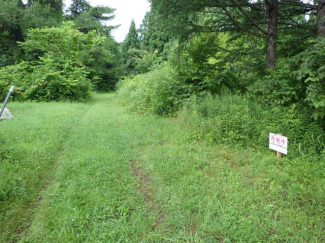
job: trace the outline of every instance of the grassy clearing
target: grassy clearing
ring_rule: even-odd
[[[116,94],[96,95],[93,103],[83,104],[53,103],[43,104],[14,103],[10,105],[16,114],[16,119],[0,123],[5,147],[9,154],[1,163],[1,175],[5,177],[6,173],[11,173],[11,177],[16,178],[12,184],[5,183],[1,184],[1,194],[6,185],[13,191],[1,200],[1,242],[20,237],[20,242],[324,242],[325,215],[324,211],[325,179],[324,161],[314,162],[304,157],[293,159],[285,158],[278,165],[274,153],[266,150],[261,152],[245,149],[215,145],[190,139],[192,131],[187,130],[178,119],[167,119],[149,115],[143,116],[126,114],[116,101]]]
[[[40,195],[39,191],[45,190],[48,183],[55,168],[58,155],[64,148],[64,145],[70,134],[70,128],[76,123],[77,119],[90,105],[55,103],[38,104],[30,103],[10,103],[9,106],[14,111],[15,119],[4,121],[1,122],[0,140],[1,144],[0,151],[0,220],[1,224],[0,231],[0,241],[5,242],[13,239],[28,227],[33,210],[38,203]]]
[[[258,151],[227,146],[215,145],[190,139],[192,132],[183,127],[183,123],[175,119],[158,118],[154,116],[146,116],[134,123],[133,132],[136,138],[133,146],[141,148],[138,153],[137,163],[150,177],[150,187],[153,197],[156,201],[159,214],[163,214],[163,223],[146,237],[147,242],[324,242],[325,215],[323,210],[325,199],[325,161],[316,161],[308,156],[292,159],[288,157],[277,163],[275,153],[268,150]]]

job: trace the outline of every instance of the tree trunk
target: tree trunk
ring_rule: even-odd
[[[317,11],[317,31],[318,37],[322,37],[325,36],[325,0],[319,0],[319,3]]]
[[[267,69],[271,69],[275,68],[277,55],[276,56],[277,47],[278,27],[277,29],[278,15],[278,0],[266,0],[267,11],[268,23],[268,35],[267,39],[266,56],[266,67]]]

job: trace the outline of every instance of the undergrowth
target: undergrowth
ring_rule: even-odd
[[[193,96],[185,102],[183,107],[178,115],[186,127],[192,131],[191,136],[196,139],[205,139],[212,142],[232,145],[236,146],[240,145],[245,147],[268,148],[268,144],[269,132],[274,133],[281,134],[288,137],[289,141],[289,154],[297,156],[304,154],[315,155],[319,155],[324,151],[325,145],[325,133],[317,123],[311,120],[311,113],[303,107],[297,105],[293,105],[289,107],[269,106],[267,107],[257,103],[256,101],[248,97],[236,95],[225,95],[213,97],[212,95],[208,94],[203,96]]]
[[[247,99],[240,96],[216,98],[207,96],[191,97],[176,118],[166,118],[151,114],[141,115],[128,113],[119,105],[115,94],[96,94],[92,103],[10,103],[16,118],[1,122],[0,138],[2,147],[0,169],[1,180],[0,189],[2,197],[0,201],[0,242],[184,242],[324,242],[325,160],[318,155],[304,154],[297,156],[286,156],[278,163],[274,152],[250,146],[244,147],[252,138],[244,138],[250,134],[255,134],[254,130],[242,132],[236,123],[243,123],[263,110],[257,103],[254,109]],[[232,140],[210,142],[208,137],[199,137],[198,133],[209,134],[197,124],[208,118],[221,119],[224,125],[227,119],[236,119],[227,126],[223,133],[228,136],[227,131],[241,132],[243,137]],[[259,116],[251,124],[257,125]],[[294,111],[291,120],[298,116]],[[134,170],[142,171],[140,177]],[[193,123],[184,124],[191,118]],[[206,107],[207,100],[211,105]],[[252,110],[252,115],[246,115]]]
[[[165,65],[163,67],[144,74],[137,75],[133,77],[125,79],[118,84],[118,91],[121,102],[128,107],[131,111],[135,111],[145,113],[151,113],[161,115],[168,115],[178,110],[183,100],[189,97],[193,87],[178,81],[176,72],[172,67]]]
[[[192,86],[181,81],[181,80],[174,69],[166,65],[162,68],[157,69],[148,73],[128,78],[120,83],[118,91],[120,101],[132,111],[162,115],[175,115],[183,122],[184,126],[192,131],[190,137],[196,139],[200,140],[204,139],[211,142],[236,146],[260,148],[267,148],[269,133],[275,133],[285,135],[289,140],[289,154],[293,156],[308,155],[314,155],[318,156],[324,153],[325,143],[325,133],[317,121],[313,120],[311,111],[301,104],[294,104],[290,106],[272,105],[266,105],[257,101],[256,98],[244,95],[236,95],[225,92],[219,95],[212,95],[207,92],[200,92]]]

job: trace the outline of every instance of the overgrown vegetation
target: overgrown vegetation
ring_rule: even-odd
[[[183,120],[164,118],[154,115],[144,115],[130,114],[121,107],[115,94],[95,94],[92,102],[86,103],[10,103],[16,114],[15,119],[2,122],[1,138],[0,195],[0,242],[39,242],[178,242],[241,241],[250,242],[255,241],[278,242],[284,241],[307,242],[324,242],[323,204],[325,199],[324,155],[317,161],[307,154],[295,158],[291,155],[277,162],[275,152],[248,147],[235,146],[242,139],[232,137],[225,142],[229,145],[215,144],[199,138],[193,129],[201,114],[206,114],[202,106],[208,101],[191,100],[192,106],[199,106],[197,115],[187,114],[196,119],[185,127]],[[235,116],[243,117],[245,104],[236,105],[242,98],[230,97],[226,100],[209,100],[225,110],[229,105],[238,112],[219,114],[220,119],[230,119],[229,128],[238,131]],[[215,106],[206,109],[211,113]]]
[[[160,69],[157,69],[151,72],[144,74],[138,75],[132,78],[125,79],[119,83],[119,94],[124,104],[129,106],[131,110],[162,115],[167,115],[176,111],[180,106],[182,101],[191,94],[191,86],[178,81],[176,73],[170,66],[166,65]]]
[[[325,132],[325,0],[306,3],[305,1],[243,1],[231,0],[223,1],[151,0],[151,9],[146,15],[139,30],[133,20],[124,42],[119,44],[110,36],[113,27],[105,24],[114,17],[114,9],[102,6],[92,6],[85,0],[74,0],[64,14],[62,0],[28,0],[26,5],[20,0],[0,0],[0,99],[4,99],[10,85],[17,86],[12,99],[23,103],[12,103],[16,119],[0,123],[0,241],[9,242],[276,242],[324,242]],[[274,151],[268,150],[268,137],[270,132],[285,135],[289,140],[288,155],[277,161]],[[118,89],[117,94],[94,94],[94,100],[89,100],[92,91],[113,91],[116,85]],[[83,103],[27,103],[30,101],[89,101]],[[127,107],[134,114],[127,114],[117,102]]]
[[[177,117],[182,120],[185,126],[193,130],[191,137],[200,140],[205,139],[209,141],[236,146],[240,145],[245,146],[266,148],[268,145],[268,137],[270,132],[280,133],[290,137],[290,154],[298,156],[302,154],[307,154],[314,155],[321,154],[325,148],[325,135],[324,131],[317,121],[313,121],[312,116],[313,112],[302,105],[294,104],[284,107],[273,105],[266,105],[255,100],[255,96],[230,94],[228,88],[216,97],[209,92],[199,92],[197,87],[182,81],[173,68],[166,66],[163,68],[125,80],[119,84],[120,86],[118,92],[122,103],[128,106],[131,110],[139,112],[147,112],[160,115],[167,115],[176,114]]]
[[[1,40],[5,43],[0,50],[3,54],[0,63],[0,78],[0,97],[3,98],[9,85],[15,85],[20,92],[16,92],[15,98],[22,100],[35,100],[39,101],[60,100],[70,100],[79,101],[89,99],[91,90],[104,91],[113,90],[120,73],[118,66],[120,56],[117,44],[110,35],[110,31],[113,27],[104,25],[101,21],[106,21],[113,18],[113,10],[107,7],[92,7],[86,0],[74,1],[67,14],[63,16],[63,1],[30,1],[25,5],[20,1],[12,1],[2,0],[4,8],[1,12],[3,19],[3,28],[1,34]],[[63,20],[71,20],[66,22]]]
[[[152,8],[144,20],[140,30],[140,49],[156,55],[155,60],[144,72],[139,72],[141,60],[134,64],[132,74],[143,73],[139,75],[127,78],[119,84],[119,95],[123,103],[129,106],[132,110],[179,117],[194,130],[193,137],[234,145],[265,147],[269,131],[279,133],[290,137],[291,153],[298,155],[304,154],[319,155],[324,152],[325,136],[324,110],[325,94],[324,49],[325,45],[321,24],[322,20],[313,16],[322,14],[321,5],[316,9],[317,4],[308,6],[304,3],[295,3],[289,6],[282,2],[273,1],[265,3],[248,3],[244,6],[235,1],[212,3],[208,1],[199,2],[152,0]],[[312,8],[310,19],[304,16],[308,8]],[[162,29],[161,35],[157,34],[157,25]],[[267,29],[262,24],[268,22]],[[166,60],[166,47],[169,47]],[[291,16],[290,20],[283,12]],[[259,11],[264,8],[265,14]],[[267,34],[267,38],[259,39]],[[317,38],[313,33],[318,33]]]

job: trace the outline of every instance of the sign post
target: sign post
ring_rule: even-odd
[[[279,134],[270,133],[269,136],[269,148],[275,151],[277,151],[277,155],[278,161],[279,162],[281,158],[281,154],[286,154],[287,156],[288,142],[288,138]]]
[[[5,108],[7,103],[8,103],[11,93],[13,92],[15,87],[13,86],[11,86],[9,90],[9,92],[7,96],[0,112],[0,118]]]

